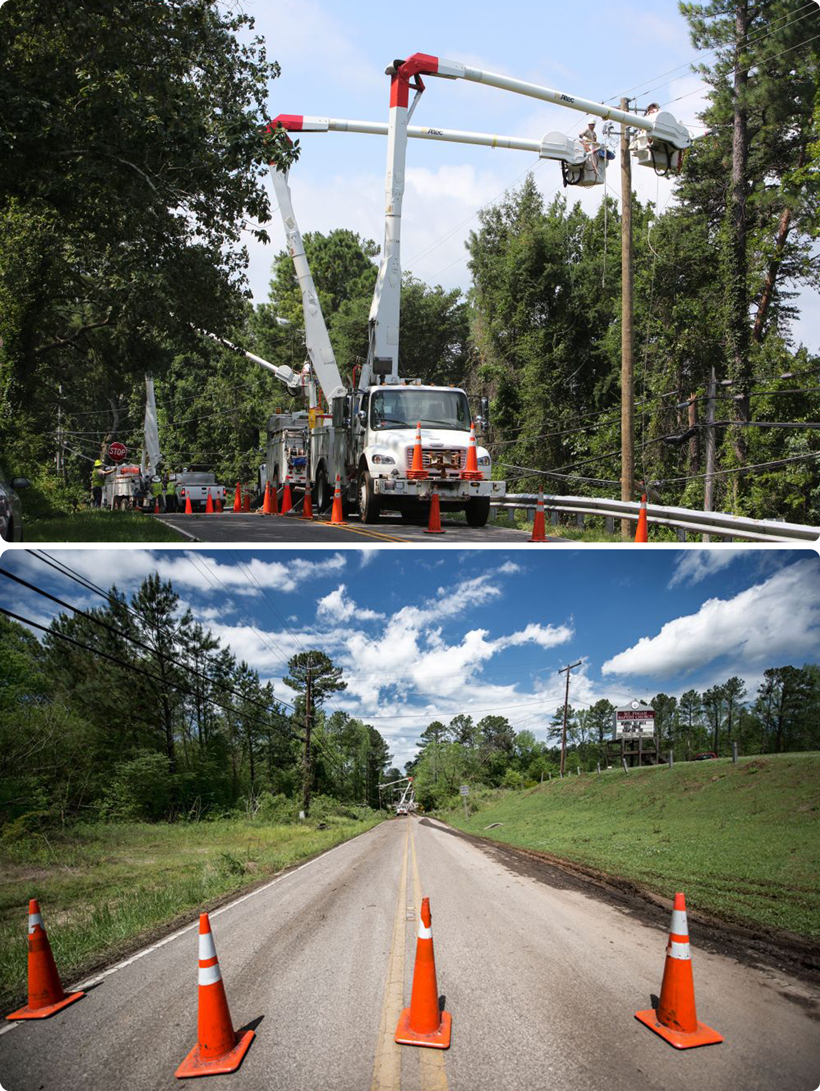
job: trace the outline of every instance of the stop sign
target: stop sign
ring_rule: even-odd
[[[115,463],[119,463],[123,461],[127,455],[127,447],[122,443],[118,441],[115,441],[109,444],[108,452],[109,456]]]

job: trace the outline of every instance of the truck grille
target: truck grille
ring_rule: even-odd
[[[444,472],[458,473],[466,467],[466,448],[453,448],[449,449],[441,448],[432,449],[422,448],[423,461],[424,469],[434,474]],[[406,449],[406,469],[411,469],[413,458],[413,446]]]

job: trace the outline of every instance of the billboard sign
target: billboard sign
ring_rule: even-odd
[[[614,715],[613,739],[654,736],[655,710],[648,706],[636,700],[629,705],[616,709]]]

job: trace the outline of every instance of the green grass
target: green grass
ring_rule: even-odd
[[[79,826],[63,837],[31,837],[15,844],[0,844],[0,1010],[10,1010],[12,1004],[25,997],[27,965],[26,918],[29,897],[38,897],[54,955],[64,983],[75,980],[105,959],[111,959],[159,929],[179,922],[223,896],[237,891],[369,829],[381,820],[376,813],[364,820],[328,818],[326,829],[316,829],[315,824],[267,825],[258,821],[230,820],[185,824],[90,824]]]
[[[820,938],[820,753],[748,757],[733,765],[730,759],[649,768],[569,776],[526,791],[491,792],[470,799],[477,809],[466,822],[461,804],[440,817],[469,832],[597,868],[613,876],[625,878],[666,897],[681,889],[692,907],[728,921]],[[504,825],[486,833],[485,827],[496,821]]]
[[[24,515],[24,537],[27,542],[177,542],[189,540],[171,528],[148,515],[132,512],[115,512],[88,509],[71,514],[62,513],[47,515]]]

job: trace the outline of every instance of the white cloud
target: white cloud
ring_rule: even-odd
[[[573,628],[567,625],[555,626],[549,625],[545,626],[535,623],[531,623],[522,630],[497,640],[494,645],[496,650],[528,644],[535,644],[543,648],[551,648],[571,640],[574,634]]]
[[[523,567],[513,562],[507,561],[498,568],[498,573],[506,575],[510,575],[517,574],[523,571]]]
[[[726,568],[736,560],[746,555],[731,547],[725,548],[695,549],[682,552],[676,562],[675,569],[668,585],[670,589],[682,584],[697,584],[712,575]]]
[[[731,599],[712,598],[703,603],[697,613],[667,622],[655,637],[643,637],[632,647],[603,663],[602,674],[672,676],[690,671],[726,656],[746,666],[765,663],[769,665],[789,656],[816,655],[820,617],[820,587],[816,557],[791,564],[763,582],[746,589]]]
[[[59,550],[59,559],[106,591],[115,583],[119,589],[133,589],[147,577],[155,572],[164,580],[170,579],[178,590],[191,589],[207,593],[224,594],[227,589],[236,594],[254,596],[262,595],[260,588],[290,593],[306,582],[319,577],[337,573],[345,568],[346,558],[343,553],[336,553],[316,561],[296,557],[285,562],[254,559],[244,560],[242,568],[231,560],[220,561],[218,553],[207,554],[185,550],[170,552],[160,555],[150,550],[112,550]],[[39,562],[28,556],[27,567],[42,576],[43,570]]]
[[[337,621],[344,621],[354,619],[361,621],[381,619],[384,615],[366,608],[360,607],[346,594],[346,584],[341,584],[335,589],[317,601],[317,617],[321,619],[327,618]]]

